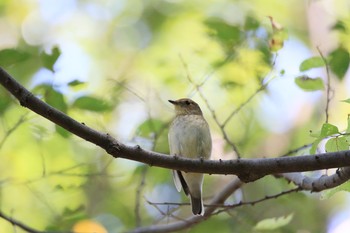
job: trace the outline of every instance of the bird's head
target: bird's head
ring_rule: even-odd
[[[192,100],[188,98],[181,98],[183,99],[173,100],[167,100],[174,105],[176,115],[202,115],[202,112],[198,104]]]

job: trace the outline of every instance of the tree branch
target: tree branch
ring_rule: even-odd
[[[3,86],[18,99],[21,105],[28,108],[74,134],[101,147],[108,153],[116,158],[123,158],[136,161],[155,166],[171,169],[180,170],[187,172],[192,172],[214,174],[235,174],[244,182],[253,181],[267,175],[272,174],[294,172],[298,172],[350,166],[350,151],[344,151],[302,156],[274,158],[242,159],[232,160],[201,160],[189,159],[182,157],[170,156],[165,154],[144,150],[139,146],[128,146],[121,143],[107,134],[99,132],[75,120],[39,99],[21,85],[4,70],[0,67],[0,84]]]
[[[350,179],[350,167],[344,167],[346,168],[342,168],[338,169],[336,173],[332,175],[328,176],[329,175],[322,175],[321,177],[317,178],[312,178],[305,176],[300,173],[288,173],[277,175],[280,177],[282,177],[293,183],[299,187],[304,190],[310,190],[308,191],[318,192],[338,186],[344,183]]]
[[[27,232],[32,233],[45,233],[42,231],[40,231],[30,227],[17,220],[13,219],[13,218],[8,216],[0,211],[0,218],[1,218],[9,222],[14,226],[18,227]]]
[[[181,230],[186,229],[210,218],[215,210],[219,207],[218,204],[223,204],[228,197],[235,191],[240,188],[243,183],[239,179],[235,178],[220,191],[216,193],[218,194],[213,197],[205,210],[205,216],[192,216],[184,220],[166,224],[167,225],[150,226],[133,229],[130,233],[141,233],[172,232]]]

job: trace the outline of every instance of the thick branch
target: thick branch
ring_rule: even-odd
[[[208,161],[187,159],[182,157],[167,156],[169,155],[144,150],[138,146],[133,147],[122,144],[107,134],[99,132],[87,126],[83,123],[80,123],[42,101],[36,97],[21,85],[0,67],[0,83],[11,93],[18,99],[21,105],[30,109],[40,115],[80,137],[99,146],[105,150],[111,155],[116,158],[118,157],[137,161],[154,166],[179,170],[187,172],[193,172],[213,174],[235,174],[243,181],[247,182],[256,180],[266,175],[271,174],[308,171],[339,167],[350,166],[350,151],[345,151],[303,156],[277,158],[224,160]]]
[[[350,167],[346,167],[344,168],[340,168],[335,174],[331,175],[322,175],[321,177],[317,178],[313,178],[306,176],[305,176],[300,173],[288,173],[277,175],[283,177],[289,181],[300,187],[301,189],[315,192],[319,192],[328,189],[333,188],[340,185],[344,183],[350,179]]]

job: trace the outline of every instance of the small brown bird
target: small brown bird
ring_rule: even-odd
[[[198,104],[192,100],[187,98],[183,98],[175,101],[169,100],[175,107],[176,116],[170,127],[168,137],[171,155],[180,156],[195,159],[209,159],[211,154],[212,144],[209,127]],[[173,178],[176,188],[180,192],[182,187],[187,196],[190,195],[191,201],[192,211],[194,215],[204,215],[204,208],[202,198],[202,194],[203,174],[197,173],[187,173],[180,171],[173,171]]]

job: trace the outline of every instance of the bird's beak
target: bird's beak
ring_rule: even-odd
[[[176,105],[177,103],[177,101],[172,100],[168,100],[171,104]]]

